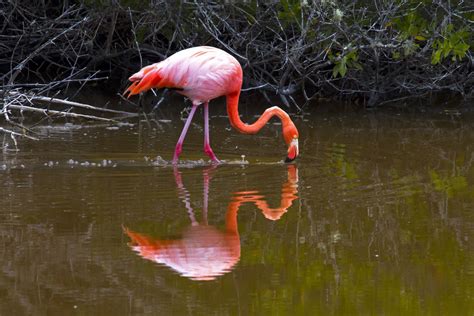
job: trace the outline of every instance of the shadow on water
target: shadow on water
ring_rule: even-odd
[[[181,172],[174,168],[174,176],[180,197],[187,211],[191,225],[184,230],[182,238],[172,240],[158,239],[124,228],[125,232],[131,239],[130,247],[144,258],[168,266],[183,276],[195,280],[211,280],[230,271],[238,263],[241,254],[240,247],[240,238],[238,230],[237,215],[242,204],[251,203],[258,207],[264,216],[270,220],[279,220],[297,198],[298,177],[296,165],[287,165],[288,180],[282,185],[281,192],[280,206],[272,209],[268,204],[264,195],[260,194],[258,190],[234,192],[225,214],[225,230],[222,231],[208,224],[209,187],[212,176],[212,172],[217,166],[208,167],[203,170],[203,192],[202,215],[201,223],[198,222],[190,201],[190,195],[183,184]]]

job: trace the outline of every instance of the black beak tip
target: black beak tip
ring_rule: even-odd
[[[288,163],[289,163],[295,160],[295,158],[291,159],[293,158],[286,157],[285,161],[283,162]]]

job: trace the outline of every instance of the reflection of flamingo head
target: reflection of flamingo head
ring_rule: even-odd
[[[259,191],[245,191],[235,192],[231,204],[253,203],[261,210],[263,215],[268,219],[274,221],[279,220],[287,211],[289,207],[291,207],[293,201],[299,197],[297,196],[298,190],[298,171],[296,165],[287,165],[287,182],[284,183],[281,190],[280,202],[280,206],[273,208],[269,206],[264,195],[260,194]]]
[[[217,277],[230,271],[240,258],[240,241],[238,235],[220,231],[212,226],[190,226],[184,233],[182,238],[177,240],[162,240],[154,239],[148,236],[125,229],[125,232],[131,239],[130,247],[144,258],[170,267],[181,275],[194,280],[213,280]]]

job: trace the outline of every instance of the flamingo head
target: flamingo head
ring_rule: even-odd
[[[285,142],[288,146],[287,156],[285,160],[286,163],[290,162],[296,159],[299,154],[299,145],[298,140],[299,134],[297,129],[293,122],[289,121],[289,122],[284,128],[283,134],[285,141]]]
[[[129,98],[133,95],[135,95],[148,90],[151,88],[156,87],[160,82],[162,78],[159,74],[159,71],[157,71],[156,64],[152,64],[143,68],[138,72],[129,77],[129,81],[133,83],[124,91],[124,97],[128,94],[127,98]]]

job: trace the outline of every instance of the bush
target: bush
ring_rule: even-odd
[[[55,1],[39,2],[20,0],[2,4],[0,15],[3,19],[0,58],[1,84],[7,89],[35,80],[45,83],[52,81],[56,82],[55,89],[70,83],[100,76],[123,80],[142,66],[157,61],[183,48],[200,45],[211,45],[225,49],[238,58],[244,69],[246,90],[258,90],[268,97],[278,95],[286,105],[299,107],[317,97],[362,98],[371,107],[404,97],[420,96],[435,92],[448,91],[467,97],[472,97],[474,84],[472,47],[473,43],[474,9],[465,1],[454,3],[406,0],[373,2],[369,1],[248,1],[240,2],[178,1],[77,1],[67,6]]]

